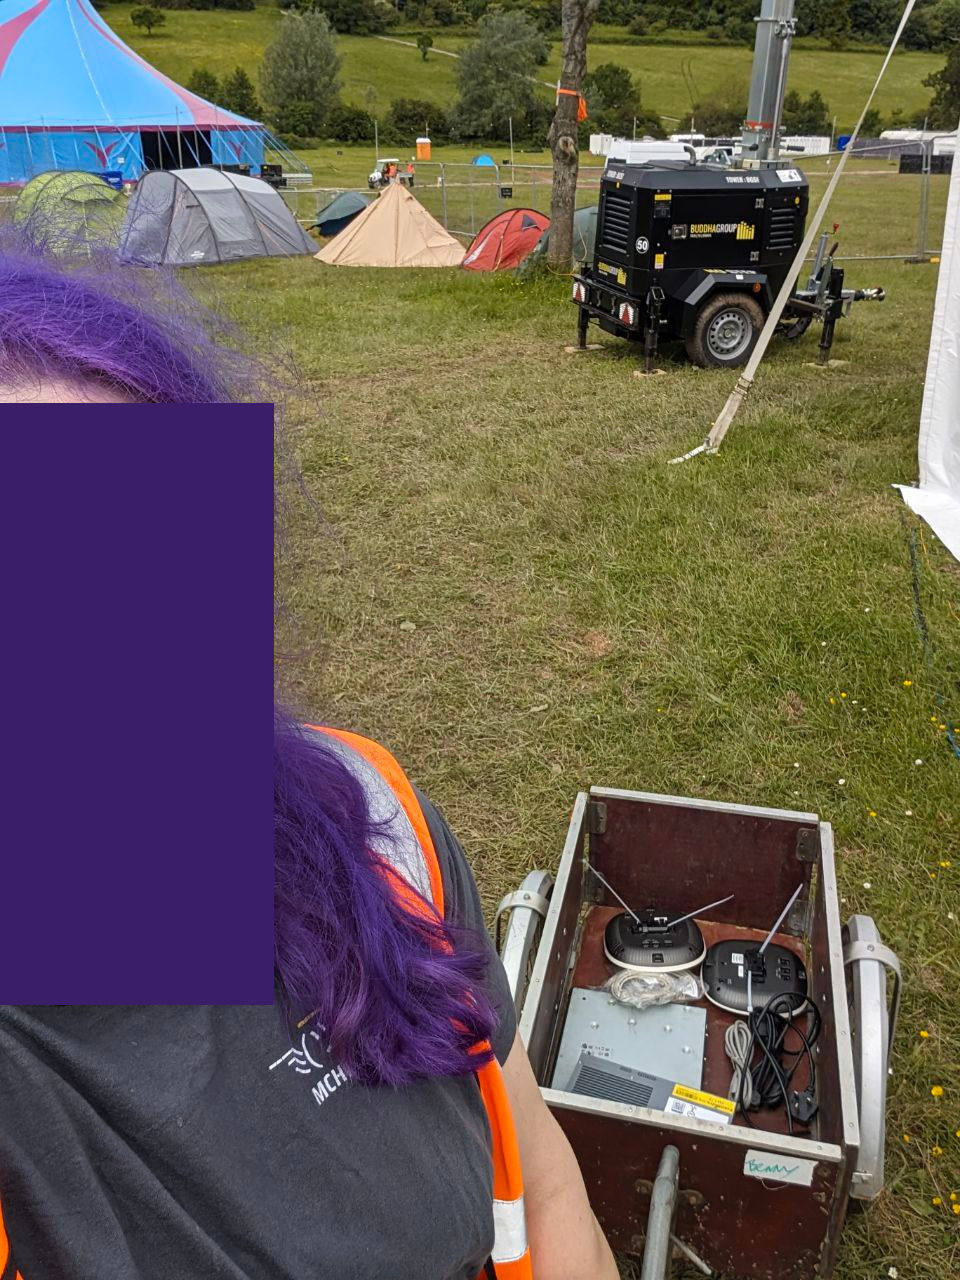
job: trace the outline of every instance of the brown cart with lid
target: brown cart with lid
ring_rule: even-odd
[[[643,1280],[659,1280],[668,1274],[671,1254],[683,1254],[707,1274],[774,1280],[827,1280],[833,1270],[839,1236],[850,1196],[871,1200],[882,1187],[886,1080],[899,994],[899,966],[868,916],[855,916],[840,926],[831,825],[810,814],[595,787],[577,797],[555,882],[546,872],[534,872],[501,904],[497,923],[510,912],[502,953],[516,996],[522,1036],[546,1101],[566,1133],[581,1166],[594,1210],[614,1249],[643,1256]],[[734,899],[699,922],[707,946],[722,937],[762,941],[799,884],[803,889],[774,939],[802,956],[823,1026],[814,1049],[818,1110],[810,1125],[789,1135],[785,1108],[750,1112],[751,1128],[739,1114],[731,1125],[549,1088],[572,988],[598,988],[614,971],[602,951],[603,926],[622,907],[586,867],[589,862],[633,908],[656,906],[678,914],[732,893]],[[724,1049],[724,1031],[735,1016],[704,1000],[708,1018],[702,1090],[726,1097],[733,1071]],[[887,1007],[887,970],[895,974],[891,1007]],[[806,1064],[801,1061],[794,1087],[805,1088]]]

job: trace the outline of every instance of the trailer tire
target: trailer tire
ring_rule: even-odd
[[[686,350],[691,361],[701,367],[738,367],[746,364],[764,325],[764,313],[759,303],[749,294],[734,292],[717,294],[707,299],[698,311],[693,332],[686,340]]]

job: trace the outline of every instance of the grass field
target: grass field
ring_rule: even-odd
[[[263,5],[250,12],[168,10],[166,26],[149,37],[130,23],[131,4],[109,4],[105,17],[123,39],[164,72],[183,82],[201,65],[221,74],[241,64],[254,77],[279,15],[274,5]],[[690,104],[679,69],[681,61],[688,62],[699,95],[705,98],[731,82],[742,84],[745,99],[753,51],[746,48],[602,44],[591,47],[590,65],[612,62],[624,65],[640,80],[644,101],[657,111],[677,118],[689,112]],[[423,63],[416,48],[376,38],[342,37],[344,98],[382,116],[394,97],[421,97],[445,105],[455,98],[454,59],[434,53]],[[882,60],[881,53],[837,52],[796,49],[791,57],[788,86],[805,92],[819,86],[841,129],[853,125]],[[895,56],[875,104],[884,115],[899,107],[908,113],[924,107],[931,94],[922,84],[923,78],[944,63],[942,55],[912,52]],[[553,45],[550,63],[539,72],[546,81],[554,80],[559,70],[559,44]],[[465,43],[466,37],[437,33],[436,45],[455,52]]]
[[[943,728],[959,719],[957,600],[960,572],[931,535],[908,518],[891,482],[916,477],[916,433],[936,269],[892,263],[849,264],[848,283],[887,285],[887,303],[861,307],[841,326],[832,370],[813,368],[817,338],[773,346],[752,398],[719,456],[669,468],[666,460],[700,441],[734,382],[729,374],[699,371],[667,352],[668,377],[635,379],[636,354],[610,337],[589,357],[564,354],[576,328],[566,280],[440,272],[341,271],[304,260],[211,270],[194,281],[269,353],[295,356],[300,377],[285,414],[317,510],[294,500],[280,577],[288,612],[280,633],[291,696],[309,713],[387,742],[444,811],[466,846],[488,908],[532,866],[555,867],[575,792],[592,783],[818,811],[836,827],[843,913],[870,912],[905,964],[906,990],[888,1109],[887,1192],[869,1212],[851,1217],[845,1229],[836,1280],[883,1280],[892,1265],[905,1280],[952,1280],[960,1271],[960,1223],[948,1197],[960,1189],[960,822],[960,767]],[[848,253],[890,252],[912,245],[917,180],[859,174],[842,183],[835,212]],[[914,614],[909,539],[916,538],[921,601],[936,651],[925,654]],[[933,178],[937,239],[946,180]]]

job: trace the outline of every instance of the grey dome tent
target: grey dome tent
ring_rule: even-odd
[[[316,246],[291,213],[276,190],[260,179],[210,168],[148,171],[141,180],[129,204],[121,238],[120,255],[123,260],[142,264],[188,266],[232,261],[264,256],[285,256],[312,253]]]
[[[375,197],[374,195],[352,191],[345,191],[334,197],[317,215],[317,221],[314,226],[322,236],[335,236],[360,213],[364,210]]]

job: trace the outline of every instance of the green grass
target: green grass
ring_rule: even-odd
[[[241,64],[253,77],[280,14],[274,5],[263,5],[250,12],[168,10],[166,26],[149,36],[131,25],[131,4],[109,4],[104,15],[120,36],[161,70],[182,82],[203,65],[220,75]],[[599,43],[590,50],[590,65],[611,61],[626,66],[641,83],[644,102],[666,116],[681,117],[691,108],[680,70],[681,60],[689,63],[698,96],[705,98],[732,82],[742,84],[745,98],[753,52],[746,47],[644,45]],[[424,63],[416,49],[376,38],[342,37],[344,98],[382,116],[395,97],[421,97],[446,105],[455,99],[454,60],[433,52]],[[806,93],[819,86],[840,127],[853,125],[882,60],[879,52],[838,52],[798,49],[791,55],[788,87]],[[908,51],[894,57],[875,104],[884,115],[899,107],[909,114],[929,103],[930,91],[921,84],[925,76],[942,65],[943,55]],[[435,36],[437,46],[457,52],[469,37],[438,32]],[[554,43],[549,64],[538,72],[546,82],[555,80],[559,70],[559,43]],[[408,33],[394,39],[412,40]]]
[[[818,811],[836,827],[842,913],[870,912],[905,965],[905,997],[888,1106],[887,1192],[869,1212],[848,1219],[836,1280],[882,1280],[893,1265],[906,1280],[952,1280],[960,1270],[960,1221],[949,1212],[949,1192],[960,1191],[960,898],[959,766],[939,725],[960,717],[956,604],[960,571],[928,532],[920,532],[921,597],[937,652],[926,661],[912,609],[908,516],[890,482],[915,478],[917,425],[935,281],[934,267],[851,262],[848,283],[887,285],[887,303],[861,306],[840,327],[832,370],[815,369],[816,337],[773,346],[753,394],[719,456],[669,468],[666,460],[701,440],[735,380],[667,357],[667,377],[636,379],[637,353],[610,337],[589,357],[564,354],[576,328],[566,280],[422,271],[339,270],[305,260],[216,269],[190,278],[252,333],[260,350],[296,358],[300,373],[285,416],[317,509],[293,499],[280,577],[289,614],[281,629],[285,681],[303,710],[387,742],[441,807],[466,846],[488,908],[532,866],[556,867],[573,796],[591,783]],[[917,180],[859,173],[842,182],[834,212],[848,253],[893,252],[913,245]],[[933,227],[938,238],[947,182],[935,177]]]

